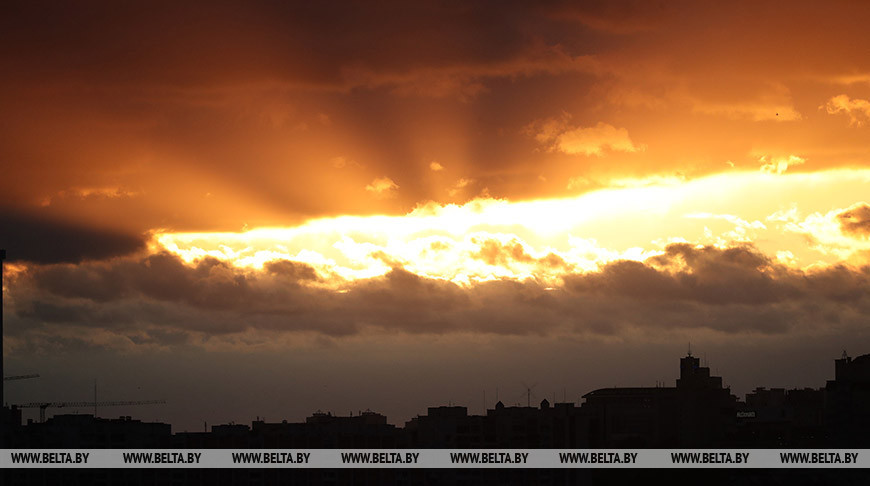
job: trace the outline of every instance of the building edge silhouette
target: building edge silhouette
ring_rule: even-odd
[[[741,401],[722,385],[722,377],[710,376],[710,370],[690,354],[680,359],[680,374],[673,387],[600,388],[582,395],[583,402],[550,403],[546,398],[536,406],[506,406],[500,401],[482,415],[469,415],[466,406],[434,406],[400,426],[389,424],[386,416],[369,410],[344,416],[318,411],[299,423],[285,421],[270,423],[258,418],[250,424],[219,424],[204,432],[172,432],[170,424],[140,421],[128,416],[110,419],[87,414],[58,414],[42,422],[29,419],[23,424],[21,410],[18,406],[3,407],[3,448],[189,448],[193,449],[294,448],[312,449],[331,448],[377,449],[406,448],[472,449],[505,448],[593,449],[598,448],[748,448],[867,447],[870,443],[870,355],[835,359],[835,376],[824,387],[813,389],[756,388]]]

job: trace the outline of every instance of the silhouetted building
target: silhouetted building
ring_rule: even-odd
[[[827,381],[826,388],[826,420],[830,436],[831,444],[838,447],[851,447],[866,446],[870,441],[870,355],[863,355],[853,359],[847,356],[844,351],[843,358],[835,360],[835,379]]]
[[[416,417],[407,422],[404,429],[411,447],[427,448],[579,448],[580,410],[572,403],[558,403],[551,407],[548,400],[543,400],[538,407],[506,407],[499,401],[493,409],[486,410],[486,415],[468,415],[466,407],[452,406],[430,407],[426,415]]]
[[[483,416],[468,416],[466,407],[458,406],[443,406],[439,407],[429,407],[427,414],[413,418],[405,424],[404,431],[411,448],[484,448],[484,443],[495,440],[494,435],[491,431],[487,433]]]
[[[212,426],[210,433],[200,432],[184,432],[174,434],[172,442],[174,447],[198,449],[196,448],[209,449],[234,449],[257,448],[256,444],[252,442],[250,434],[250,427],[243,424],[236,424],[232,423]]]
[[[19,436],[23,433],[22,428],[22,417],[21,410],[14,406],[10,407],[4,407],[0,406],[0,448],[7,448],[20,440]]]
[[[115,419],[96,418],[92,415],[66,414],[68,415],[56,415],[42,423],[29,422],[24,428],[15,447],[30,448],[70,448],[93,449],[147,448],[165,448],[169,446],[171,438],[171,424],[142,422],[126,416]]]
[[[676,446],[680,443],[678,438],[680,423],[676,411],[678,407],[676,388],[610,388],[592,391],[583,396],[585,401],[581,407],[585,414],[586,419],[582,433],[586,440],[583,448],[656,447]]]
[[[351,448],[370,449],[405,447],[401,430],[388,423],[385,415],[366,410],[355,415],[337,416],[330,413],[318,412],[307,418],[305,423],[266,423],[262,421],[255,421],[252,426],[252,434],[260,447],[329,448]]]
[[[737,414],[737,436],[734,444],[758,447],[812,447],[825,445],[827,437],[825,429],[824,413],[825,393],[823,389],[794,389],[774,388],[768,389],[760,387],[746,395],[746,402],[739,404]]]
[[[723,388],[721,378],[710,376],[709,368],[700,366],[698,358],[688,355],[680,360],[680,378],[676,380],[676,387],[636,388],[613,388],[596,390],[583,396],[585,400],[581,408],[586,418],[584,434],[587,439],[587,447],[709,447],[725,445],[733,434],[736,423],[737,400],[727,388]]]

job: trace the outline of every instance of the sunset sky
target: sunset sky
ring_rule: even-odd
[[[6,375],[40,373],[41,379],[6,383],[7,402],[91,400],[96,378],[101,400],[167,399],[167,405],[100,412],[173,422],[175,431],[260,417],[298,421],[318,409],[342,413],[370,408],[400,424],[431,406],[458,403],[476,414],[500,400],[525,403],[527,385],[541,398],[579,402],[581,394],[604,386],[671,386],[689,344],[740,397],[755,387],[819,387],[833,377],[833,358],[870,353],[870,10],[868,2],[202,2],[10,2],[0,7],[0,246],[8,251],[4,274]]]

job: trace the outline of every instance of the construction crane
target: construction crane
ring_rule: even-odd
[[[24,375],[8,376],[3,378],[3,381],[9,381],[27,379],[35,378],[39,378],[41,376],[38,374],[27,374],[29,375]]]
[[[77,407],[118,406],[149,405],[165,404],[166,400],[143,400],[141,401],[113,401],[91,402],[84,401],[78,402],[33,402],[16,405],[19,408],[39,408],[41,423],[45,421],[45,413],[46,409],[51,408]]]

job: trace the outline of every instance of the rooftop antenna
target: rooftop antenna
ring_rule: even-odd
[[[527,402],[527,407],[530,407],[531,399],[531,390],[538,385],[536,383],[530,386],[525,383],[522,383],[525,388],[526,388]]]
[[[688,346],[688,352],[687,354],[690,358],[692,355],[691,348],[691,344],[689,341]]]
[[[847,359],[848,357],[846,350],[844,349],[842,353],[842,359]],[[0,322],[2,322],[1,320]]]

